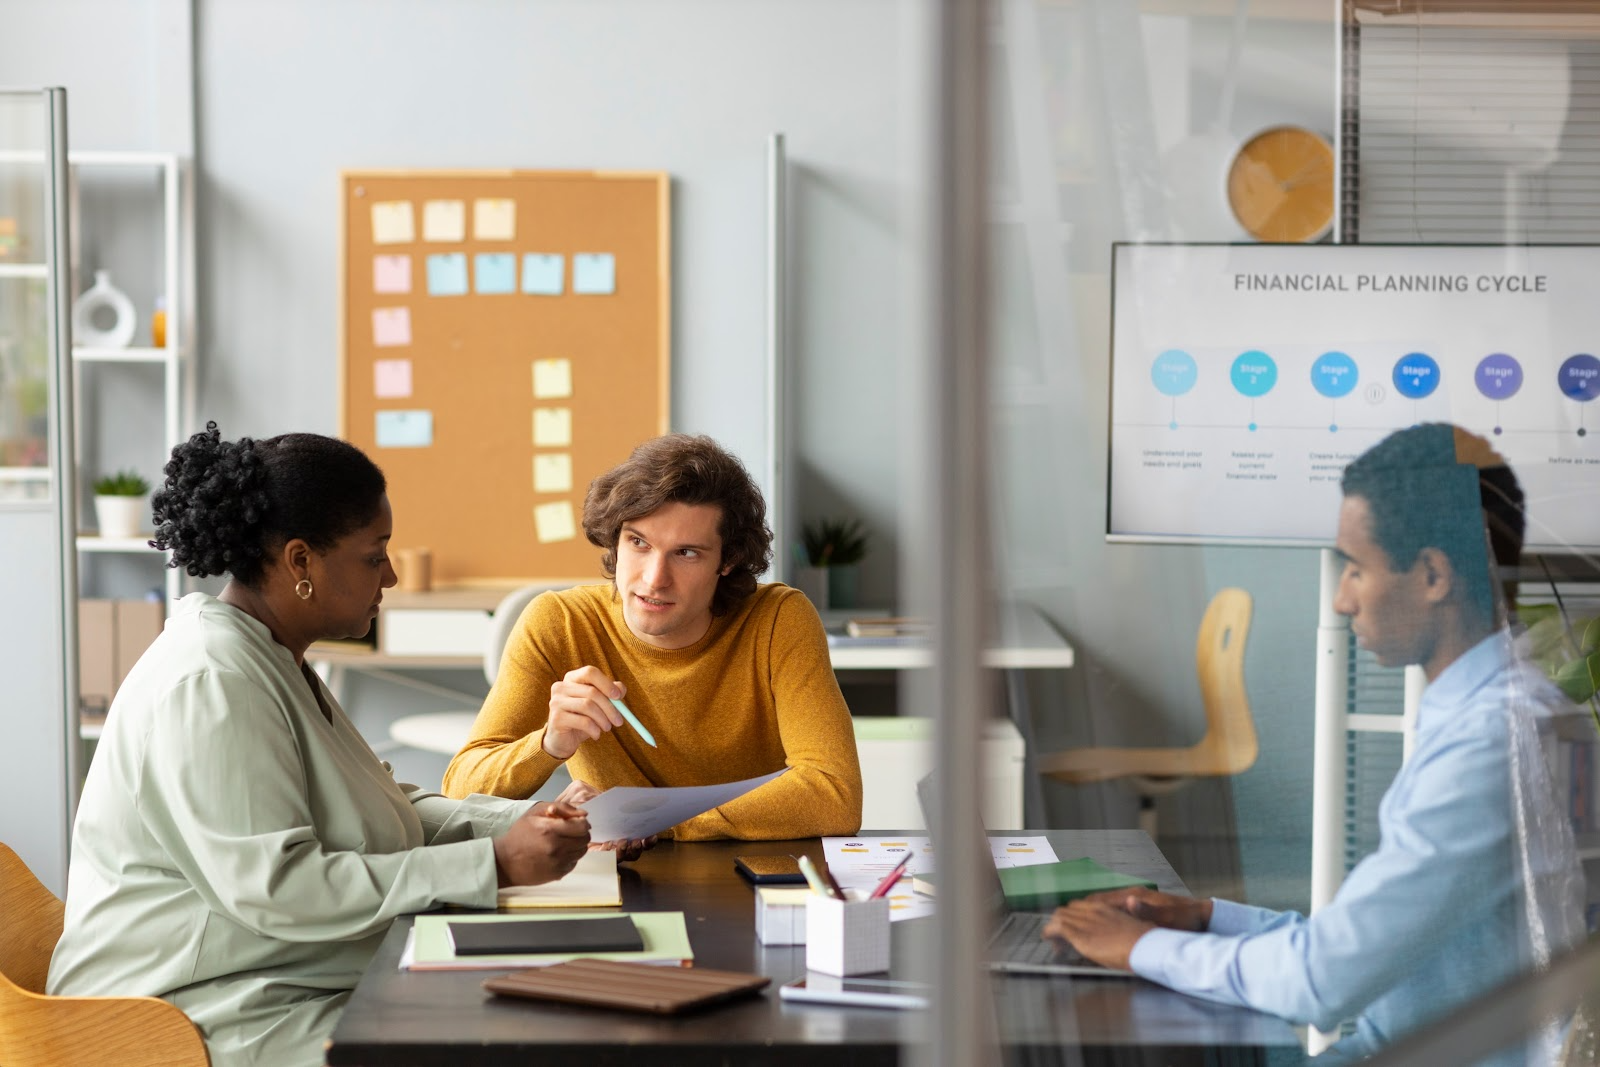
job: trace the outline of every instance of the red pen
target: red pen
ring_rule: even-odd
[[[868,899],[878,899],[888,894],[900,878],[911,859],[913,854],[908,850],[906,854],[893,869],[870,893]]]

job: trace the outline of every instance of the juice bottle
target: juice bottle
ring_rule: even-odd
[[[154,308],[150,321],[152,346],[156,348],[166,348],[166,301],[164,297],[156,297]]]

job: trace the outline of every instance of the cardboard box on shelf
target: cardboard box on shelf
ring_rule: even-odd
[[[78,614],[79,636],[79,695],[81,705],[103,708],[109,704],[117,689],[139,658],[161,632],[165,619],[165,606],[161,601],[85,599],[79,601]]]

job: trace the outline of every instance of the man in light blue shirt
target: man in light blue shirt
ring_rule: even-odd
[[[1089,957],[1196,996],[1262,1010],[1327,1031],[1356,1016],[1356,1033],[1335,1046],[1336,1059],[1357,1059],[1581,940],[1582,872],[1541,751],[1538,727],[1572,706],[1536,669],[1519,660],[1499,614],[1486,541],[1502,564],[1515,561],[1523,538],[1522,495],[1511,472],[1480,438],[1434,423],[1401,430],[1358,459],[1345,472],[1336,546],[1345,563],[1334,607],[1349,618],[1357,640],[1387,666],[1419,664],[1429,681],[1418,708],[1414,749],[1379,806],[1381,845],[1352,871],[1332,901],[1310,918],[1219,900],[1197,900],[1141,890],[1103,895],[1058,909],[1045,933],[1070,941]],[[1503,1063],[1540,1062],[1558,1035],[1544,1034],[1531,1047],[1506,1054]]]

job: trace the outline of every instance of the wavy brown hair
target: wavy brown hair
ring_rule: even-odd
[[[718,532],[722,543],[722,566],[730,569],[720,578],[712,601],[712,615],[726,615],[756,590],[758,579],[770,566],[772,533],[766,523],[764,498],[741,462],[709,437],[671,433],[639,444],[622,464],[596,478],[589,486],[583,509],[583,528],[589,541],[603,550],[602,567],[606,577],[615,580],[619,539],[623,524],[649,515],[670,503],[717,506],[720,511]]]

